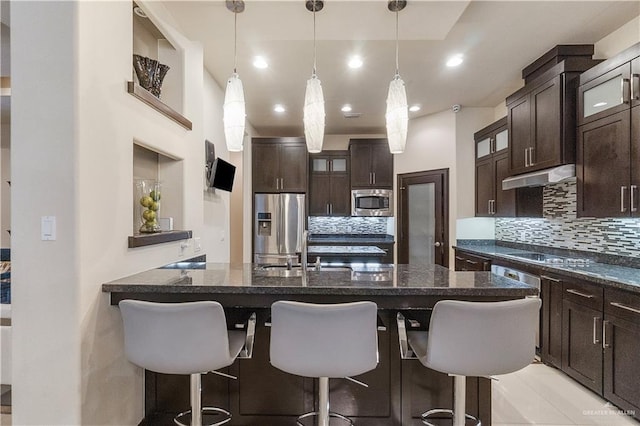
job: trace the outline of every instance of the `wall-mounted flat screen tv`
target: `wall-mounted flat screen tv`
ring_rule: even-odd
[[[217,188],[226,191],[231,191],[232,189],[235,175],[236,167],[218,157],[213,162],[210,168],[208,176],[209,187]]]

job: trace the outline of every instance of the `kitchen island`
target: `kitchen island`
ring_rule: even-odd
[[[417,360],[400,358],[396,314],[401,311],[413,329],[424,329],[428,326],[429,310],[438,300],[449,299],[484,301],[494,301],[520,298],[538,294],[535,288],[486,272],[454,272],[436,265],[355,266],[348,268],[325,268],[319,271],[308,271],[305,278],[281,273],[277,270],[257,270],[249,264],[190,263],[183,265],[177,264],[136,274],[103,285],[103,292],[109,292],[113,306],[124,299],[172,302],[203,300],[217,300],[226,308],[229,326],[240,325],[250,312],[258,314],[253,359],[238,360],[224,372],[238,377],[237,381],[229,380],[210,374],[203,377],[203,400],[205,404],[225,407],[233,413],[232,425],[294,425],[296,416],[313,409],[315,401],[313,379],[289,375],[270,366],[269,359],[269,307],[274,301],[283,299],[319,303],[335,303],[362,300],[375,301],[379,308],[379,349],[380,363],[376,369],[357,378],[370,386],[365,388],[346,380],[331,380],[331,409],[354,418],[358,425],[418,425],[420,413],[430,408],[451,406],[453,393],[452,379],[446,375],[424,368]],[[189,377],[165,375],[145,372],[145,424],[171,424],[171,417],[188,405]],[[467,410],[481,419],[485,425],[491,424],[491,389],[489,380],[470,378],[467,387]]]

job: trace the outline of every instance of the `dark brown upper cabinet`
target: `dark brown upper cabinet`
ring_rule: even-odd
[[[351,139],[349,145],[351,172],[351,189],[371,188],[378,189],[393,189],[393,156],[389,150],[387,139]]]
[[[502,180],[509,176],[508,159],[508,140],[507,119],[506,117],[474,133],[476,160],[476,170],[475,174],[476,186],[476,216],[515,216],[516,190],[502,190]]]
[[[350,216],[349,151],[325,151],[319,154],[314,154],[310,155],[309,165],[310,169],[309,186],[309,216]]]
[[[308,154],[304,138],[252,138],[252,172],[253,192],[262,193],[282,193],[286,192],[297,193],[306,193],[307,189],[308,165]]]
[[[579,118],[576,173],[577,177],[577,215],[581,217],[640,217],[639,209],[640,163],[640,86],[640,43],[639,43],[582,74],[579,80],[577,113]]]
[[[592,59],[593,46],[579,45],[575,46],[557,46],[527,68],[530,73],[527,77],[525,86],[507,98],[509,142],[509,175],[515,175],[575,162],[575,142],[576,128],[575,111],[577,78],[581,73],[600,62]]]

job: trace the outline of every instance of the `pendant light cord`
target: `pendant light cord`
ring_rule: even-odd
[[[399,24],[398,9],[396,6],[396,59],[396,77],[399,77]],[[396,0],[396,5],[397,7],[398,0]]]
[[[238,13],[234,11],[234,74],[237,74],[237,17]],[[234,5],[235,7],[235,2]]]
[[[314,45],[313,43],[314,53],[313,71],[312,76],[315,77],[316,75],[316,5],[314,0],[313,5],[313,39]]]

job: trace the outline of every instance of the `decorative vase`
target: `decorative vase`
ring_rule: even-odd
[[[170,67],[160,63],[156,60],[135,54],[133,56],[133,65],[140,85],[158,98],[160,98],[161,88],[163,80]]]
[[[161,186],[159,181],[155,180],[140,179],[135,182],[136,187],[135,198],[134,202],[136,206],[136,229],[139,225],[139,233],[150,233],[161,232],[158,219],[160,214]]]

